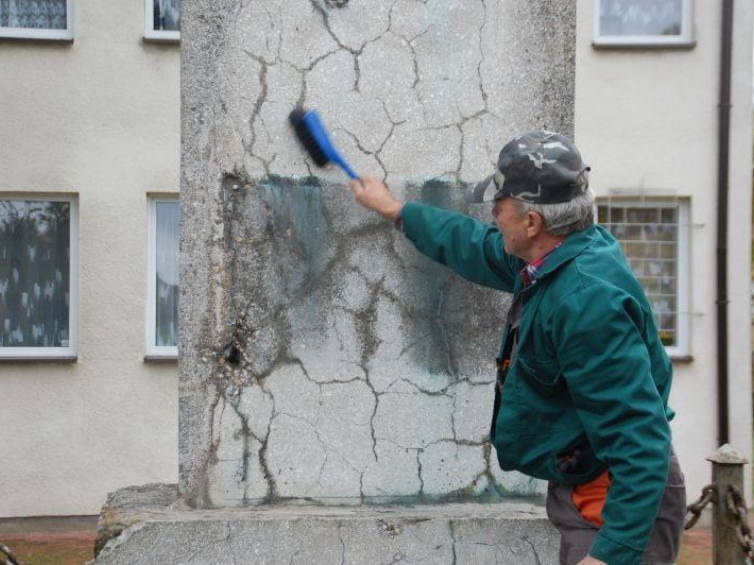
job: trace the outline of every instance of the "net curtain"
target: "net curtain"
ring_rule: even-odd
[[[67,29],[67,0],[0,0],[0,26],[4,27],[50,29]]]

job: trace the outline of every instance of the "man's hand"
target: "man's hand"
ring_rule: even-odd
[[[399,202],[392,196],[388,187],[380,180],[376,177],[370,175],[366,175],[357,180],[353,180],[349,183],[349,187],[354,194],[358,202],[366,208],[376,212],[390,220],[395,221],[403,206],[403,203]]]
[[[606,563],[600,560],[594,558],[590,556],[587,556],[586,558],[581,561],[578,565],[607,565]]]

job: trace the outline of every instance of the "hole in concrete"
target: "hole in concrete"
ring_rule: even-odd
[[[223,352],[223,357],[229,364],[234,365],[239,365],[241,358],[241,353],[239,348],[236,343],[232,343],[227,346]]]

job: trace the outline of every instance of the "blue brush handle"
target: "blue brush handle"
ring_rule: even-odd
[[[304,115],[303,120],[305,122],[309,132],[325,156],[331,161],[340,167],[351,179],[358,180],[360,177],[344,158],[339,153],[329,138],[327,131],[318,114],[315,110],[310,110]]]
[[[353,169],[343,157],[336,152],[336,157],[331,160],[340,167],[350,178],[357,181],[360,177]]]

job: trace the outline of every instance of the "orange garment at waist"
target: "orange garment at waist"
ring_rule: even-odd
[[[609,475],[609,471],[606,471],[591,482],[575,486],[573,490],[572,499],[574,505],[585,520],[599,527],[603,527],[604,523],[601,515],[606,499],[607,493],[611,483]]]

